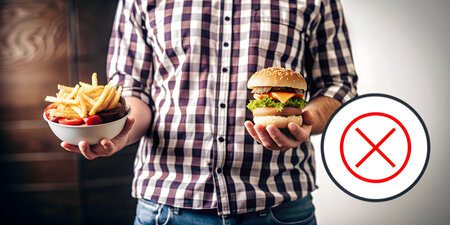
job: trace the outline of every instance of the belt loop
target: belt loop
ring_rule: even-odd
[[[222,215],[222,225],[227,225],[226,222],[226,216]]]
[[[158,209],[157,214],[155,218],[156,225],[159,225],[159,218],[161,214],[163,207],[163,205],[158,205]]]
[[[168,213],[166,220],[162,225],[166,225],[170,222],[173,212],[172,208],[168,206],[166,206],[161,204],[159,208],[158,209],[157,215],[156,216],[155,221],[157,225],[159,224],[159,219],[161,215],[162,211],[164,207],[167,207]]]
[[[173,213],[173,211],[172,207],[168,207],[168,215],[166,220],[163,225],[167,225],[170,221]]]

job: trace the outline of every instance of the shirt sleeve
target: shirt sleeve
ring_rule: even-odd
[[[346,25],[344,18],[342,6],[339,0],[323,0],[320,7],[320,11],[317,17],[313,22],[311,29],[309,45],[309,51],[305,55],[306,58],[305,67],[307,74],[310,75],[310,89],[312,98],[319,96],[325,96],[333,98],[343,103],[357,95],[356,85],[358,78],[354,66],[351,52],[351,48]]]
[[[150,85],[152,81],[152,50],[151,46],[147,44],[146,40],[145,17],[141,17],[139,6],[132,0],[120,0],[118,6],[112,30],[108,51],[107,64],[108,78],[113,85],[123,85],[122,96],[134,96],[149,104],[150,89]]]

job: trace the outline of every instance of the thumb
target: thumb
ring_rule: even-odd
[[[313,116],[311,112],[307,110],[308,111],[304,111],[302,114],[303,120],[303,124],[306,125],[312,125],[313,123]]]

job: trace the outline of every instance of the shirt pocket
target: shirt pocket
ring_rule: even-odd
[[[264,59],[263,67],[274,66],[280,66],[293,69],[297,71],[301,71],[303,65],[302,61],[305,47],[309,39],[309,35],[307,34],[303,18],[299,15],[295,16],[290,14],[290,9],[263,9],[253,10],[252,15],[249,46],[251,50],[256,51],[260,59]],[[257,62],[260,64],[263,62]]]

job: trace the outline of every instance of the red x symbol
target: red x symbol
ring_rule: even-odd
[[[389,133],[385,135],[383,139],[381,139],[376,145],[358,128],[356,128],[356,130],[372,147],[372,148],[356,165],[356,167],[359,167],[372,153],[376,151],[393,167],[395,167],[395,165],[379,148],[389,137],[390,136],[395,132],[395,128],[392,128],[392,129]]]

